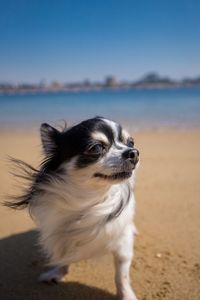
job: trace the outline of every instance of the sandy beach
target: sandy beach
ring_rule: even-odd
[[[136,239],[135,248],[135,256],[131,270],[132,285],[139,300],[163,299],[168,300],[200,300],[200,180],[200,130],[176,131],[138,132],[135,136],[136,144],[141,154],[141,163],[138,171],[135,190],[137,205],[135,221],[139,233]],[[12,211],[7,208],[0,206],[0,299],[4,300],[25,299],[71,300],[77,299],[104,300],[115,299],[115,291],[112,260],[108,257],[103,258],[99,261],[83,261],[72,266],[66,282],[58,285],[48,286],[37,283],[37,277],[44,268],[44,260],[36,245],[37,235],[34,225],[27,212]],[[5,199],[3,195],[16,193],[17,189],[15,181],[9,173],[9,166],[6,160],[7,155],[22,159],[37,167],[41,157],[40,141],[38,132],[5,131],[0,133],[1,142],[0,151],[0,185],[1,201]]]

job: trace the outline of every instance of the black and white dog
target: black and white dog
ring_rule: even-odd
[[[46,282],[61,281],[68,270],[68,266],[72,263],[110,252],[114,255],[116,274],[115,278],[118,296],[122,300],[137,300],[131,287],[129,277],[129,269],[132,261],[134,236],[136,231],[132,221],[134,213],[135,202],[133,192],[134,177],[135,169],[139,159],[139,152],[134,147],[134,141],[122,127],[114,122],[101,117],[95,117],[70,128],[66,129],[61,132],[47,124],[41,124],[41,136],[45,157],[39,171],[20,161],[16,162],[21,165],[27,179],[31,180],[31,184],[24,194],[11,203],[6,204],[14,208],[29,208],[30,212],[39,228],[41,245],[50,259],[50,264],[54,267],[48,272],[41,274],[40,280]]]

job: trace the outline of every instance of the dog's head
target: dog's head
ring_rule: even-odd
[[[61,132],[47,124],[41,124],[41,135],[44,151],[47,157],[46,157],[44,166],[47,172],[65,172],[69,176],[76,177],[77,181],[97,182],[113,184],[131,177],[133,170],[135,169],[139,159],[139,152],[134,146],[133,138],[118,124],[112,121],[100,117],[96,117],[82,122],[81,123]]]

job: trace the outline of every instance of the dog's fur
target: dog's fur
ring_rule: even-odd
[[[95,117],[61,132],[47,124],[41,124],[41,136],[45,157],[39,171],[21,161],[17,161],[21,166],[25,174],[21,176],[31,179],[31,184],[27,191],[13,202],[6,203],[13,208],[23,208],[28,207],[40,231],[40,242],[54,268],[40,276],[40,280],[48,282],[61,280],[66,273],[70,264],[78,261],[111,252],[114,256],[116,271],[116,285],[119,298],[125,300],[135,300],[136,297],[130,286],[129,271],[133,254],[133,242],[136,231],[132,222],[135,203],[133,192],[134,174],[138,160],[139,152],[134,147],[133,139],[129,135],[121,126],[112,121],[99,117]]]

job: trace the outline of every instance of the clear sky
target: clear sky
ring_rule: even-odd
[[[44,78],[48,82],[56,79],[63,82],[80,80],[87,78],[94,80],[101,80],[107,75],[113,74],[120,80],[126,79],[131,80],[137,79],[145,73],[153,71],[176,78],[200,75],[200,0],[80,0],[59,0],[55,1],[47,0],[0,0],[0,81],[10,81],[14,83],[23,82],[37,82]]]

